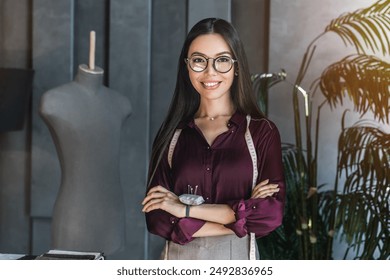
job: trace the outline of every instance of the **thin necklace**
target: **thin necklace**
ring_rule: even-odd
[[[215,121],[214,120],[220,117],[231,117],[231,115],[219,115],[212,117],[205,115],[206,116],[201,116],[198,118],[206,118],[211,121]]]

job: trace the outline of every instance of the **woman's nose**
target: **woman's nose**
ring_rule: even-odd
[[[205,72],[209,73],[214,74],[217,72],[214,67],[214,60],[213,58],[209,58],[208,61],[207,68],[206,66]]]

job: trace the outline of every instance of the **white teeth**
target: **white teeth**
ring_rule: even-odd
[[[216,86],[218,83],[219,82],[211,82],[209,83],[204,83],[205,86],[210,87]]]

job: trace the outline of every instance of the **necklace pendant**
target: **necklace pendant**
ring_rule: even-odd
[[[208,119],[212,121],[216,119],[214,117],[210,117],[210,118]]]

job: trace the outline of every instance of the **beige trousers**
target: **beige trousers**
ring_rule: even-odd
[[[224,235],[226,236],[204,237],[196,238],[192,241],[184,245],[177,244],[171,241],[166,242],[166,244],[161,254],[160,259],[177,260],[248,260],[250,253],[250,238],[248,235],[242,238],[240,238],[235,235]],[[256,259],[259,259],[258,247],[256,243]]]

